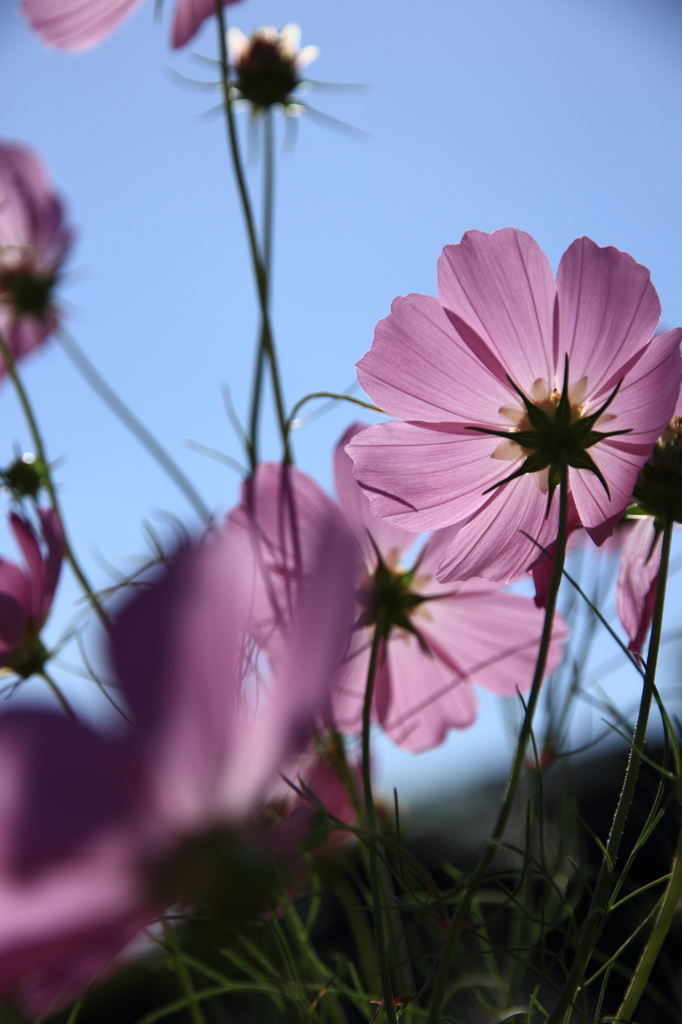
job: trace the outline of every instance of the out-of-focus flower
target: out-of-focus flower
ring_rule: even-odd
[[[297,113],[299,108],[294,92],[303,80],[300,73],[319,55],[319,49],[314,46],[300,47],[300,27],[295,24],[288,24],[280,31],[271,26],[260,27],[247,38],[238,28],[231,28],[228,33],[230,60],[236,75],[235,88],[239,98],[248,102],[255,113],[280,104],[288,113]]]
[[[74,52],[87,49],[95,45],[112,32],[143,0],[23,0],[22,8],[29,22],[47,45]],[[216,13],[215,0],[177,0],[172,27],[172,45],[176,48],[186,45],[197,32],[204,20]],[[224,7],[239,0],[223,0]]]
[[[667,518],[676,523],[682,523],[682,393],[678,399],[674,416],[656,444],[650,458],[643,468],[634,491],[634,496],[639,506],[638,513],[624,546],[617,583],[616,604],[618,616],[630,639],[630,650],[641,653],[652,620],[661,556],[661,534]]]
[[[335,453],[335,484],[340,503],[363,554],[364,569],[360,595],[362,614],[335,701],[335,716],[339,730],[359,734],[373,632],[382,618],[384,635],[376,680],[372,717],[397,744],[416,752],[430,749],[443,742],[450,728],[466,728],[475,722],[478,704],[473,683],[507,697],[525,691],[531,686],[544,617],[529,598],[504,591],[499,585],[483,579],[444,585],[435,580],[437,566],[452,537],[452,529],[433,534],[409,570],[399,564],[414,541],[414,536],[372,516],[369,503],[353,476],[351,460],[343,449],[366,424],[353,424],[340,440]],[[562,617],[556,615],[546,670],[548,675],[558,667],[569,632]]]
[[[112,957],[137,931],[179,900],[191,907],[211,898],[211,884],[217,877],[237,903],[243,894],[229,891],[230,871],[213,871],[214,860],[268,792],[278,772],[307,742],[346,644],[354,600],[349,537],[332,522],[320,524],[320,548],[313,554],[311,573],[295,597],[287,630],[266,691],[254,677],[248,626],[256,567],[248,552],[224,532],[179,554],[168,572],[122,610],[115,623],[111,641],[112,659],[135,724],[123,739],[107,739],[68,719],[41,713],[0,716],[0,994],[14,997],[29,1014],[44,1016],[69,1002],[108,965]]]
[[[38,539],[30,523],[13,513],[10,518],[11,526],[27,565],[23,568],[0,558],[0,667],[9,669],[25,678],[41,670],[48,655],[40,639],[40,631],[48,615],[59,579],[64,547],[62,531],[56,514],[51,510],[40,509],[39,514],[45,546],[45,554],[41,549]]]
[[[371,716],[395,742],[415,752],[430,749],[443,741],[449,728],[470,726],[477,716],[477,703],[473,682],[508,696],[527,689],[531,683],[544,616],[528,598],[506,593],[496,584],[482,579],[447,587],[437,583],[434,572],[453,531],[433,535],[410,571],[399,563],[414,541],[414,535],[372,516],[369,503],[353,477],[351,461],[342,449],[364,425],[355,423],[344,435],[335,453],[335,479],[340,505],[356,541],[357,622],[346,661],[333,701],[333,722],[341,732],[360,734],[371,643],[381,603],[384,634]],[[231,516],[231,525],[245,530],[249,522],[263,557],[269,588],[258,599],[261,642],[277,647],[280,621],[286,622],[287,587],[300,571],[306,574],[320,510],[334,506],[313,480],[294,468],[264,463],[246,486],[241,507]],[[547,671],[557,668],[567,634],[564,621],[557,616]]]
[[[60,276],[61,267],[72,241],[72,233],[65,221],[63,204],[52,191],[40,161],[30,150],[14,145],[0,144],[0,332],[16,359],[21,358],[42,343],[59,323],[59,312],[53,301],[53,293]],[[6,371],[0,356],[0,372]]]
[[[651,340],[661,309],[647,269],[615,248],[600,248],[588,238],[577,239],[563,255],[555,282],[547,258],[529,235],[508,227],[492,234],[469,231],[460,244],[445,247],[438,263],[439,299],[417,294],[395,300],[390,315],[378,324],[372,348],[357,365],[360,384],[380,407],[403,421],[375,425],[354,439],[349,448],[358,480],[370,499],[373,513],[403,528],[418,531],[453,526],[452,539],[438,569],[438,580],[449,581],[480,576],[503,581],[519,576],[537,559],[538,543],[546,548],[556,539],[558,503],[550,499],[559,479],[561,459],[568,461],[570,487],[580,521],[598,544],[608,537],[630,499],[638,473],[671,416],[682,377],[679,328]]]

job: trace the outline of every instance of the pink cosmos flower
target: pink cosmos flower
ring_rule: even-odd
[[[21,676],[26,677],[41,669],[47,653],[40,640],[40,631],[48,615],[59,579],[64,547],[62,530],[56,515],[52,510],[39,509],[39,516],[46,549],[44,554],[33,529],[27,521],[13,513],[10,518],[11,526],[26,561],[26,567],[22,568],[11,562],[0,558],[0,666],[11,669]]]
[[[396,743],[417,753],[441,744],[450,728],[466,728],[476,721],[478,704],[473,684],[508,697],[527,690],[531,685],[544,618],[531,599],[504,591],[500,586],[482,578],[443,586],[436,579],[437,567],[453,536],[453,529],[433,533],[409,571],[399,564],[414,542],[414,536],[372,516],[369,502],[354,479],[351,461],[344,449],[366,424],[356,423],[342,436],[335,453],[335,483],[339,500],[362,554],[364,580],[361,591],[364,610],[335,700],[334,713],[340,731],[361,733],[362,712],[379,590],[394,610],[392,627],[382,646],[371,716]],[[568,632],[564,619],[555,617],[546,671],[549,675],[559,666]]]
[[[224,532],[180,553],[168,572],[122,610],[114,626],[110,653],[135,723],[124,738],[106,738],[67,718],[37,712],[0,716],[0,994],[14,997],[30,1016],[49,1014],[74,999],[94,978],[107,971],[112,957],[132,936],[180,898],[192,903],[193,892],[163,888],[178,864],[187,864],[193,850],[221,830],[239,827],[271,787],[278,771],[309,739],[312,725],[345,647],[353,600],[348,535],[330,522],[320,524],[320,542],[305,586],[299,590],[268,691],[254,689],[248,626],[256,569],[247,551]]]
[[[537,542],[546,548],[557,536],[558,501],[550,499],[558,482],[562,450],[569,465],[569,485],[580,521],[598,544],[606,538],[628,502],[638,473],[673,411],[682,375],[680,328],[651,340],[661,309],[647,269],[615,248],[600,248],[588,238],[577,239],[563,255],[555,282],[547,259],[530,235],[508,228],[489,234],[470,230],[459,245],[445,246],[438,265],[439,299],[417,294],[394,300],[390,315],[377,326],[372,347],[357,366],[360,384],[379,406],[402,421],[375,425],[354,439],[349,447],[358,480],[370,500],[373,514],[412,531],[452,528],[451,541],[436,572],[441,582],[484,576],[502,582],[516,577],[537,559]]]
[[[65,221],[63,205],[53,193],[40,161],[30,150],[14,145],[0,144],[0,332],[15,358],[21,358],[41,344],[58,325],[59,312],[53,301],[53,290],[59,279],[61,267],[72,241],[72,233]],[[0,372],[5,372],[4,363],[0,358]]]
[[[360,733],[377,590],[390,604],[394,613],[390,631],[383,648],[375,689],[373,717],[396,743],[416,752],[429,749],[441,743],[450,727],[466,728],[474,722],[478,710],[473,682],[507,696],[530,687],[544,617],[530,599],[503,592],[499,586],[483,579],[445,588],[435,580],[436,567],[453,531],[434,535],[411,571],[401,567],[400,561],[414,542],[414,535],[372,516],[368,501],[353,478],[351,462],[343,448],[364,426],[355,423],[344,435],[335,452],[335,482],[340,505],[356,541],[356,576],[359,602],[358,621],[341,679],[334,695],[332,716],[340,732]],[[263,463],[245,491],[241,507],[231,515],[231,526],[245,531],[249,523],[263,553],[271,589],[258,600],[259,639],[267,645],[277,646],[279,623],[286,620],[286,588],[299,571],[306,574],[320,510],[335,507],[312,479],[294,468]],[[548,673],[558,667],[567,633],[564,621],[557,617],[548,664]]]
[[[108,35],[140,4],[142,0],[23,0],[22,9],[31,25],[47,45],[74,52],[87,49],[98,43]],[[172,44],[175,49],[186,45],[194,36],[205,19],[216,13],[215,0],[177,0],[172,27]],[[223,0],[224,7],[239,0]]]

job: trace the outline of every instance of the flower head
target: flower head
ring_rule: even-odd
[[[47,45],[74,52],[90,48],[105,38],[140,5],[141,0],[86,0],[79,2],[72,0],[23,0],[22,9],[31,25]],[[216,13],[215,3],[211,0],[177,0],[172,27],[172,46],[179,49],[191,40],[205,20]],[[224,7],[239,0],[223,0]]]
[[[232,533],[220,532],[197,547],[184,548],[161,577],[156,578],[117,615],[111,638],[111,657],[134,721],[128,733],[116,739],[98,735],[76,721],[40,712],[0,715],[0,994],[13,995],[32,1016],[44,1016],[69,1002],[109,965],[112,957],[134,934],[179,900],[192,907],[214,895],[206,892],[206,881],[231,879],[229,868],[213,872],[213,857],[231,854],[230,834],[244,825],[258,803],[267,798],[279,769],[308,744],[314,722],[345,648],[353,597],[347,534],[332,523],[320,524],[320,547],[312,556],[311,573],[293,599],[291,618],[267,687],[254,690],[252,644],[248,627],[257,565]]]
[[[52,191],[41,164],[33,152],[21,147],[5,144],[0,146],[0,333],[16,358],[20,358],[41,344],[58,325],[59,313],[54,301],[54,290],[60,276],[61,268],[72,241],[72,233],[65,221],[63,205]]]
[[[439,300],[418,294],[394,300],[390,316],[378,324],[371,351],[357,364],[360,383],[377,404],[402,421],[372,426],[349,445],[357,478],[370,500],[374,514],[415,532],[453,526],[452,540],[437,571],[441,582],[483,576],[497,580],[512,580],[537,559],[538,544],[545,548],[556,539],[558,509],[552,498],[563,464],[567,465],[569,484],[580,522],[598,543],[607,537],[629,501],[637,475],[671,416],[682,376],[679,329],[651,340],[661,309],[647,270],[626,254],[582,238],[572,244],[562,258],[555,282],[547,259],[530,236],[509,227],[491,234],[469,231],[459,245],[446,246],[438,263]]]
[[[290,111],[296,109],[296,100],[293,94],[302,81],[301,73],[319,54],[318,47],[310,46],[300,49],[300,29],[298,25],[288,24],[280,31],[271,26],[260,27],[247,38],[238,28],[230,28],[228,35],[232,63],[236,76],[235,86],[241,99],[250,103],[254,113],[279,105]]]
[[[39,513],[45,547],[45,554],[41,549],[38,539],[31,525],[24,519],[13,513],[10,518],[11,526],[25,559],[26,567],[22,568],[11,562],[0,559],[0,666],[12,670],[23,678],[41,670],[48,655],[40,639],[40,631],[48,615],[59,579],[64,547],[63,536],[58,519],[53,511],[41,509]]]

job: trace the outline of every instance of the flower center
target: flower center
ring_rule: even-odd
[[[487,490],[492,490],[528,473],[542,473],[546,479],[549,509],[553,493],[560,481],[563,466],[590,471],[596,475],[609,495],[608,484],[587,450],[605,438],[630,432],[626,430],[604,432],[594,430],[594,426],[614,399],[620,387],[620,382],[602,406],[587,416],[583,403],[587,390],[587,379],[583,378],[569,386],[568,357],[566,357],[563,389],[560,394],[556,388],[550,390],[546,381],[536,380],[528,397],[509,377],[510,383],[523,402],[523,411],[517,407],[504,407],[499,411],[507,418],[515,417],[517,425],[509,430],[499,430],[475,427],[469,429],[503,438],[503,442],[493,453],[493,458],[512,459],[525,458],[520,468]]]
[[[31,314],[39,319],[44,318],[50,304],[52,293],[55,283],[55,277],[51,275],[45,276],[36,275],[26,268],[17,268],[0,272],[0,298],[9,304],[17,317],[27,314]]]
[[[633,495],[644,513],[653,516],[662,527],[668,518],[676,522],[682,522],[682,417],[675,417],[670,422],[657,442],[650,458],[641,471]]]
[[[291,94],[300,83],[293,59],[283,52],[278,41],[256,37],[251,40],[250,48],[241,58],[236,67],[238,88],[242,98],[250,102],[255,110],[267,109],[276,104],[287,106],[291,101]]]

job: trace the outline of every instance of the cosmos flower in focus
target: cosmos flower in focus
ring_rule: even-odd
[[[142,0],[23,0],[22,9],[29,22],[47,45],[74,52],[90,48],[105,38],[130,14],[138,7]],[[194,36],[204,21],[216,12],[214,0],[176,0],[172,29],[172,44],[175,49],[187,44]],[[224,7],[239,0],[223,0]]]
[[[59,323],[59,312],[53,300],[53,294],[73,237],[71,229],[66,224],[62,202],[53,192],[40,161],[32,151],[12,144],[0,144],[0,332],[17,360],[43,343]]]
[[[260,27],[247,38],[237,27],[228,30],[230,61],[236,76],[234,84],[237,96],[250,104],[254,113],[280,104],[288,113],[298,113],[299,105],[293,94],[302,81],[301,73],[319,54],[319,49],[314,46],[300,47],[300,27],[295,24],[288,24],[280,31],[271,26]]]
[[[154,579],[118,614],[111,636],[111,659],[134,723],[123,736],[105,737],[66,717],[36,711],[0,715],[0,996],[13,998],[30,1017],[46,1016],[71,1002],[92,982],[111,969],[111,958],[143,927],[156,920],[171,904],[212,909],[214,897],[238,904],[243,895],[228,858],[241,829],[248,835],[250,817],[271,789],[279,771],[309,743],[313,726],[346,648],[353,607],[352,553],[348,535],[333,522],[319,524],[320,547],[312,554],[311,573],[293,600],[291,619],[266,689],[254,689],[252,644],[248,627],[256,565],[225,531],[179,553],[163,576]]]
[[[373,514],[414,532],[452,527],[452,538],[436,573],[443,582],[482,576],[505,582],[521,574],[537,559],[538,543],[546,548],[557,538],[558,502],[551,499],[559,480],[562,457],[567,461],[569,485],[580,522],[598,544],[608,536],[630,500],[636,477],[673,412],[682,376],[679,328],[652,339],[661,307],[646,268],[615,248],[600,248],[588,238],[577,239],[563,255],[555,282],[547,259],[530,235],[507,227],[492,234],[468,231],[460,244],[445,247],[438,263],[439,299],[415,294],[394,301],[390,315],[378,324],[371,349],[358,364],[359,382],[377,405],[403,422],[379,423],[354,438],[349,448],[357,479],[370,500]]]
[[[39,509],[39,515],[46,551],[42,551],[37,537],[31,525],[24,519],[13,513],[10,518],[11,527],[24,556],[26,567],[22,568],[11,562],[0,558],[0,666],[7,668],[25,678],[41,670],[48,655],[40,639],[40,631],[48,615],[58,583],[64,550],[63,534],[56,514],[51,510]]]

